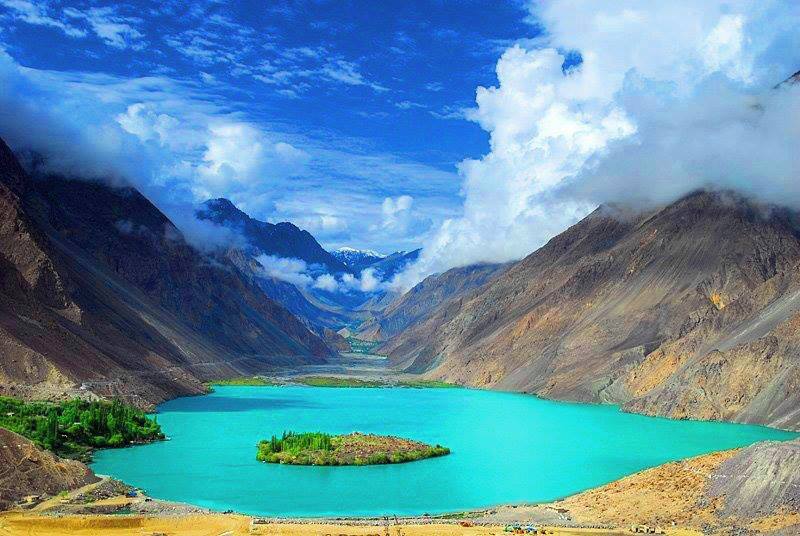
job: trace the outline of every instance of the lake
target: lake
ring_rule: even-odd
[[[143,488],[155,498],[185,502],[218,510],[231,509],[248,514],[270,516],[336,516],[437,513],[509,503],[551,501],[662,463],[708,452],[742,446],[766,439],[790,440],[798,434],[755,426],[707,422],[675,421],[623,413],[615,406],[560,403],[525,395],[466,389],[352,388],[280,387],[218,387],[208,396],[181,398],[159,405],[158,420],[171,441],[95,453],[94,470]],[[257,441],[288,431],[361,432],[396,435],[452,448],[449,456],[396,465],[336,467],[285,466],[259,463],[255,458]]]

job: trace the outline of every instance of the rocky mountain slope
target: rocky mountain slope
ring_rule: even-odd
[[[206,257],[190,246],[167,218],[136,190],[52,176],[33,179],[22,169],[7,146],[0,141],[0,353],[0,393],[26,397],[49,397],[93,393],[103,396],[119,396],[134,404],[147,405],[175,396],[203,392],[201,380],[247,373],[285,364],[323,361],[331,350],[290,313],[248,282],[228,259]]]
[[[376,277],[383,280],[390,280],[398,273],[411,263],[415,261],[419,256],[421,249],[417,249],[409,252],[401,251],[393,253],[369,266],[375,270]]]
[[[360,326],[356,336],[365,340],[382,341],[394,337],[413,324],[422,322],[446,302],[452,300],[461,300],[465,294],[487,282],[500,273],[506,265],[494,264],[483,264],[454,268],[440,274],[431,275],[404,294],[398,296],[385,308]]]
[[[673,524],[701,529],[704,534],[748,534],[797,535],[800,529],[800,440],[787,442],[763,442],[740,450],[719,452],[662,465],[576,495],[551,505],[577,522],[618,526],[630,526],[636,524],[667,528]]]
[[[792,211],[758,205],[729,193],[697,192],[670,205],[641,213],[603,206],[465,299],[446,302],[426,318],[386,343],[380,350],[390,354],[395,364],[412,371],[424,371],[432,377],[474,385],[525,391],[558,399],[623,403],[628,410],[680,418],[722,419],[800,428],[800,218]]]
[[[207,201],[197,212],[198,217],[240,232],[249,245],[259,253],[279,257],[301,259],[313,268],[313,265],[319,266],[324,272],[339,273],[351,271],[345,264],[325,250],[321,246],[311,234],[288,222],[283,222],[276,224],[256,220],[240,210],[228,199],[220,198]]]
[[[0,428],[0,510],[7,509],[17,501],[29,495],[54,495],[64,491],[76,489],[99,480],[86,465],[77,461],[61,459],[49,452],[41,450],[29,440],[13,432]]]
[[[320,302],[312,293],[302,290],[293,284],[265,274],[262,266],[244,250],[239,248],[230,248],[225,255],[251,283],[259,288],[270,298],[281,305],[297,317],[312,331],[318,335],[323,335],[326,329],[337,329],[352,322],[355,316],[353,312],[333,304]]]

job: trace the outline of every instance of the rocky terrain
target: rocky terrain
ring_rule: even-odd
[[[175,396],[205,392],[201,381],[268,370],[278,365],[322,362],[332,351],[288,311],[265,296],[226,257],[203,254],[188,244],[174,225],[155,206],[134,189],[55,176],[29,177],[6,145],[0,142],[0,353],[0,393],[27,398],[53,398],[79,395],[117,396],[143,407]]]
[[[455,268],[443,273],[430,276],[404,294],[397,297],[373,317],[363,323],[358,330],[358,337],[369,341],[380,341],[394,337],[413,324],[420,323],[444,303],[451,300],[459,300],[469,291],[484,284],[501,272],[505,265],[495,264],[486,264]]]
[[[68,490],[72,490],[99,480],[85,464],[76,461],[60,459],[51,453],[42,450],[25,438],[10,431],[0,428],[0,510],[7,509],[16,502],[30,495],[54,495]]]
[[[622,403],[627,410],[679,418],[719,419],[800,428],[800,329],[800,218],[792,211],[757,204],[730,193],[696,192],[670,205],[641,212],[605,205],[472,293],[445,303],[378,349],[403,370],[424,372],[428,377],[478,386],[525,391],[556,399]]]
[[[727,451],[667,464],[629,476],[621,480],[571,497],[552,505],[578,522],[626,526],[637,524],[666,527],[673,525],[696,527],[709,534],[757,534],[792,535],[800,533],[800,484],[798,480],[800,464],[800,439],[785,443],[765,442],[737,451]]]

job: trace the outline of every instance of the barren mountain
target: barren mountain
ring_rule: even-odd
[[[367,340],[381,341],[395,336],[411,325],[422,321],[449,300],[460,299],[471,290],[482,285],[500,273],[506,265],[494,264],[483,264],[454,268],[440,274],[431,275],[408,291],[397,297],[382,311],[359,327],[358,337]]]
[[[41,450],[29,440],[13,432],[0,428],[0,510],[8,509],[15,502],[29,495],[57,494],[61,492],[75,489],[99,480],[86,465],[77,461],[61,459],[49,452]]]
[[[204,256],[188,244],[168,219],[137,190],[51,176],[34,180],[26,174],[4,143],[0,142],[0,347],[0,393],[29,397],[51,397],[82,392],[119,396],[142,406],[178,395],[202,392],[201,380],[262,370],[281,364],[321,361],[331,350],[289,312],[267,298],[261,290],[248,282],[228,259]]]
[[[789,428],[800,427],[800,242],[800,218],[792,211],[754,204],[733,194],[697,192],[670,205],[642,213],[604,206],[464,299],[445,302],[437,310],[384,345],[397,365],[435,377],[466,384],[524,391],[558,399],[624,403],[626,409],[658,415],[764,423]]]

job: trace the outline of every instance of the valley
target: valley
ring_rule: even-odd
[[[764,505],[757,511],[740,510],[739,488],[723,487],[712,475],[743,455],[784,473],[798,467],[796,456],[760,439],[792,439],[797,428],[795,323],[800,312],[794,300],[800,249],[797,214],[775,209],[768,212],[730,193],[697,192],[670,205],[639,214],[605,206],[517,263],[469,265],[434,274],[404,293],[390,289],[333,291],[287,280],[269,264],[286,257],[302,262],[308,282],[333,272],[343,282],[367,270],[389,279],[418,256],[420,251],[387,255],[344,248],[328,254],[310,234],[290,224],[272,224],[252,219],[225,199],[211,200],[198,210],[198,218],[245,237],[242,246],[207,252],[184,240],[169,219],[135,190],[25,172],[5,145],[0,147],[3,202],[3,346],[9,352],[0,365],[0,392],[26,400],[112,399],[157,412],[168,441],[126,449],[95,451],[92,470],[147,489],[149,502],[117,495],[96,503],[102,512],[133,509],[122,517],[137,525],[149,507],[162,516],[175,503],[181,524],[199,514],[223,528],[232,522],[211,512],[229,510],[255,516],[307,518],[358,517],[368,526],[387,511],[408,518],[407,533],[425,533],[428,523],[446,523],[434,530],[465,530],[460,520],[476,523],[475,533],[498,530],[508,523],[544,523],[567,535],[564,525],[617,527],[636,522],[690,531],[702,525],[788,527],[795,492],[776,502],[755,470],[746,489]],[[450,455],[363,475],[331,473],[258,472],[252,446],[267,433],[287,431],[397,435],[453,448]],[[62,492],[29,473],[12,493],[10,473],[0,483],[7,506],[27,496]],[[90,469],[55,459],[46,463],[73,476],[54,484],[69,490],[94,480]],[[0,527],[46,526],[34,512],[0,515]],[[202,467],[228,467],[212,453],[242,456],[237,472],[209,475]],[[764,424],[774,428],[660,420],[633,414]],[[691,496],[665,512],[655,507],[670,492]],[[254,481],[271,500],[267,505],[238,486]],[[469,468],[480,466],[492,479],[476,479]],[[586,437],[603,438],[593,449],[581,449]],[[426,494],[401,484],[426,481]],[[173,471],[176,457],[184,459],[188,473]],[[327,502],[329,489],[337,489],[336,504]],[[235,526],[250,526],[250,518],[236,518]],[[68,526],[71,509],[57,514]],[[547,398],[591,405],[562,405]],[[107,526],[101,514],[91,526]],[[614,464],[600,462],[613,451]],[[24,441],[8,436],[6,446]]]

